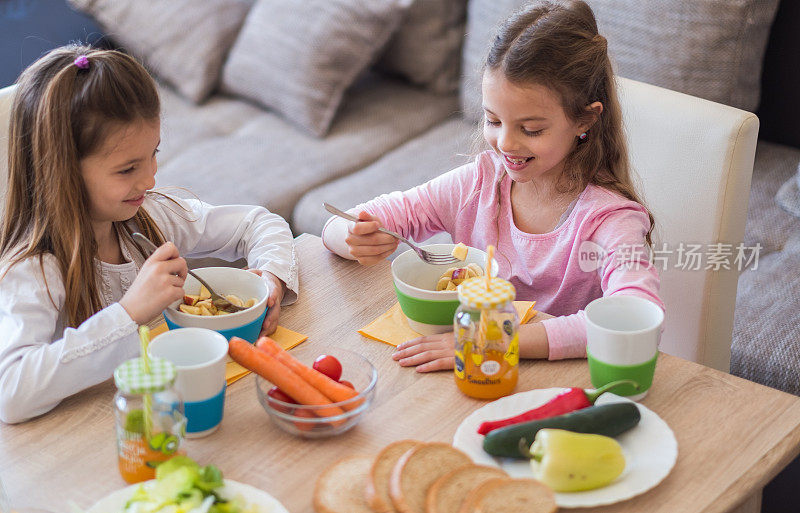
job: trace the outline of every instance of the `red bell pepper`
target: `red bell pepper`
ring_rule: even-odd
[[[543,405],[513,417],[494,421],[483,422],[478,429],[479,434],[484,435],[496,429],[523,422],[553,417],[592,406],[598,397],[604,393],[618,386],[625,384],[633,385],[638,390],[640,384],[631,380],[622,380],[609,383],[595,390],[591,389],[572,388],[559,394]]]

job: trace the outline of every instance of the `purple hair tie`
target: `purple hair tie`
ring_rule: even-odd
[[[75,59],[73,63],[78,68],[84,70],[89,68],[89,60],[87,56],[85,55],[81,55]]]

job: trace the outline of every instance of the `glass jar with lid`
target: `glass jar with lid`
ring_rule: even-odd
[[[487,286],[487,278],[479,277],[465,281],[458,288],[459,305],[454,317],[455,353],[455,380],[459,389],[468,396],[484,399],[493,399],[508,395],[515,389],[518,378],[519,349],[518,332],[519,321],[513,303],[516,291],[510,282],[496,277],[490,279]]]
[[[175,367],[171,362],[158,358],[149,358],[147,369],[143,358],[135,358],[122,363],[114,372],[114,379],[118,390],[114,397],[114,404],[119,472],[127,483],[136,483],[154,478],[157,464],[183,452],[179,448],[185,435],[186,421],[183,412],[183,404],[179,395],[172,387],[177,374]]]

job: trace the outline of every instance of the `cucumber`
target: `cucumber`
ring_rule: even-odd
[[[554,417],[521,423],[494,430],[486,435],[483,442],[483,449],[488,453],[494,456],[506,457],[520,459],[528,459],[528,455],[522,452],[521,445],[528,449],[533,442],[536,434],[541,429],[547,428],[562,429],[573,432],[598,434],[613,437],[621,434],[637,425],[641,417],[639,410],[635,403],[629,402],[621,402],[589,407],[570,413]]]

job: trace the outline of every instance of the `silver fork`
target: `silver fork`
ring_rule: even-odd
[[[222,296],[216,293],[207,282],[191,270],[187,272],[200,282],[209,292],[211,296],[212,302],[216,307],[227,311],[234,312],[245,310],[246,308],[235,305]],[[135,240],[142,246],[144,251],[148,254],[145,255],[148,257],[158,248],[149,239],[139,232],[135,232],[131,234]]]
[[[394,237],[406,244],[425,262],[436,265],[444,265],[453,264],[460,261],[451,255],[433,253],[425,250],[417,246],[399,234],[390,230],[380,227],[378,230]],[[350,221],[356,222],[360,222],[359,219],[327,203],[323,203],[326,210],[335,215]]]

